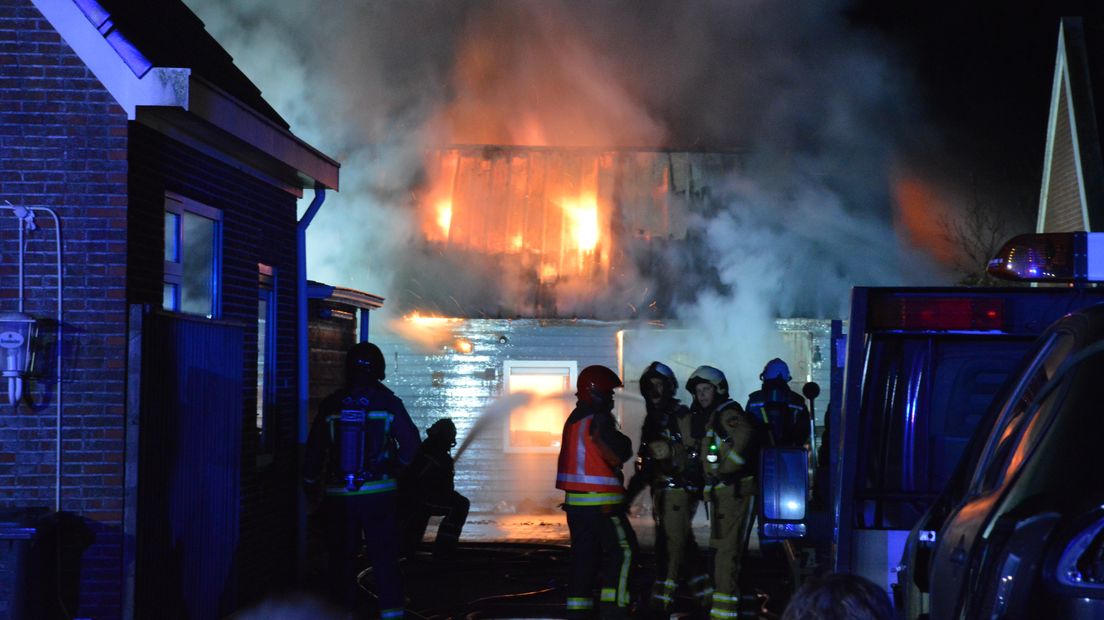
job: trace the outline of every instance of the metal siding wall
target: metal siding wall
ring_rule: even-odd
[[[136,584],[137,588],[136,617],[181,618],[219,618],[234,609],[236,576],[234,566],[238,543],[242,395],[243,331],[242,327],[154,313],[146,330],[141,430]]]
[[[476,319],[453,323],[447,329],[447,334],[434,347],[420,348],[379,324],[373,327],[372,341],[381,347],[387,361],[387,384],[404,402],[416,425],[423,430],[439,417],[452,417],[458,429],[458,441],[463,442],[473,428],[484,408],[500,395],[503,387],[503,362],[507,360],[530,360],[577,361],[579,371],[590,364],[602,364],[617,370],[616,332],[621,328],[621,324],[592,321],[486,320]],[[504,418],[490,421],[466,450],[457,465],[456,488],[472,500],[472,510],[476,512],[511,510],[519,506],[534,510],[551,509],[562,500],[562,492],[554,488],[556,454],[538,453],[506,454],[503,450]],[[470,340],[475,348],[470,355],[459,354],[448,346],[457,336]],[[500,336],[506,336],[508,343],[499,343]]]
[[[471,434],[485,407],[497,399],[503,390],[503,363],[507,360],[576,361],[578,371],[591,364],[602,364],[618,371],[617,333],[631,324],[595,321],[468,319],[445,324],[421,346],[398,334],[397,323],[374,325],[371,340],[381,347],[388,365],[386,384],[403,400],[416,425],[423,430],[440,417],[451,417],[457,425],[459,445]],[[562,500],[562,493],[554,488],[556,454],[540,453],[507,453],[503,450],[505,417],[486,421],[457,464],[456,489],[471,498],[473,512],[550,510]],[[795,377],[794,388],[799,391],[807,374],[820,383],[825,395],[817,401],[818,420],[822,419],[830,387],[828,321],[797,319],[777,320],[777,328],[791,351],[787,356]],[[618,408],[624,432],[637,444],[644,413],[636,380],[643,368],[624,368],[626,387]],[[457,337],[472,341],[473,352],[464,356],[451,347]],[[690,343],[696,341],[683,330],[670,330],[670,337]],[[816,346],[820,348],[822,359],[814,369],[811,359]],[[632,349],[632,340],[642,337],[629,331],[625,349]],[[626,464],[626,474],[631,473],[632,460]],[[689,397],[683,390],[680,395],[686,403]]]

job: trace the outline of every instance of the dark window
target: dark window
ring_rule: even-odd
[[[163,307],[168,310],[214,318],[218,318],[220,284],[219,279],[221,236],[221,211],[174,194],[166,194],[164,222],[164,266]]]
[[[859,469],[861,477],[856,499],[861,503],[856,515],[860,526],[908,530],[949,480],[967,442],[1004,381],[1011,375],[1032,343],[1028,340],[1000,340],[992,337],[930,338],[922,336],[874,336],[870,344],[862,400]]]
[[[984,449],[975,474],[972,490],[974,494],[985,494],[1000,486],[1007,476],[1014,474],[1023,460],[1010,461],[1025,421],[1042,389],[1053,376],[1074,345],[1074,337],[1070,333],[1059,332],[1054,334],[1042,345],[1017,388],[1003,409]]]

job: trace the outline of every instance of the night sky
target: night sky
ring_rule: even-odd
[[[914,163],[929,169],[945,167],[947,153],[954,153],[963,178],[972,179],[990,202],[1003,201],[998,208],[1016,218],[1029,218],[1033,227],[1038,200],[1057,41],[1058,22],[1061,16],[1101,17],[1104,13],[1099,3],[1077,2],[940,3],[917,0],[886,2],[867,0],[847,12],[852,24],[891,40],[901,55],[901,64],[914,72],[918,96],[949,150],[916,148]]]

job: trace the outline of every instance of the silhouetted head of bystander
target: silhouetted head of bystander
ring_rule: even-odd
[[[804,585],[797,591],[785,609],[781,620],[893,620],[894,614],[891,603],[885,591],[868,579],[857,575],[837,573],[815,578]]]

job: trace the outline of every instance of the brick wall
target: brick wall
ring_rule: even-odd
[[[164,194],[167,190],[223,211],[222,319],[246,324],[243,376],[243,425],[241,533],[238,561],[238,599],[243,605],[261,596],[268,589],[290,585],[294,575],[296,512],[295,506],[297,449],[295,345],[295,253],[296,197],[137,123],[130,124],[130,206],[128,224],[130,232],[129,302],[161,305]],[[254,430],[257,340],[258,262],[275,267],[277,307],[274,431],[270,463],[258,466],[256,434]]]
[[[19,206],[52,208],[60,219],[64,295],[62,381],[58,386],[52,350],[47,346],[38,360],[39,374],[28,388],[29,402],[13,413],[6,405],[0,406],[0,507],[53,506],[55,491],[55,407],[62,402],[62,448],[61,509],[77,514],[95,535],[95,541],[82,557],[80,605],[69,611],[78,616],[111,617],[119,614],[121,597],[120,581],[126,326],[125,298],[127,146],[126,114],[32,5],[24,0],[0,0],[0,199]],[[29,233],[25,245],[25,312],[47,321],[47,339],[56,332],[52,324],[56,311],[55,224],[40,213],[37,230]],[[0,312],[16,312],[19,256],[16,219],[0,209]]]

